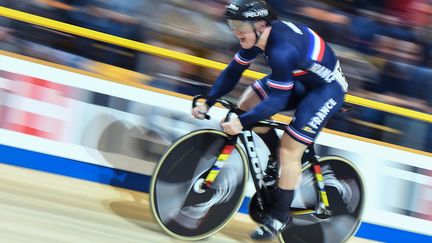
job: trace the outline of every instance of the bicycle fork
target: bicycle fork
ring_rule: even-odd
[[[269,191],[260,189],[266,188],[265,184],[263,180],[263,175],[256,151],[256,149],[251,130],[244,130],[240,135],[228,137],[226,143],[222,149],[216,161],[210,170],[205,177],[201,182],[201,192],[205,192],[205,189],[209,188],[216,179],[219,173],[231,154],[235,146],[238,137],[240,137],[242,142],[246,149],[247,154],[249,159],[249,168],[251,168],[251,172],[256,190],[258,200],[258,204],[261,209],[264,209],[264,203],[263,198],[270,198]],[[266,195],[261,195],[264,193]]]
[[[309,151],[305,152],[309,154],[311,149],[312,151],[312,158],[310,159],[312,163],[312,170],[317,183],[317,185],[319,192],[319,197],[320,201],[318,206],[317,213],[320,214],[331,215],[332,213],[329,209],[330,206],[326,190],[325,191],[325,186],[323,177],[320,164],[313,150],[313,148],[308,148]]]
[[[221,151],[212,167],[206,175],[202,185],[202,189],[204,190],[208,188],[212,185],[216,178],[228,159],[235,147],[237,140],[237,136],[227,137],[227,141]]]

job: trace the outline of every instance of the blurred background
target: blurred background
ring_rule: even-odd
[[[281,19],[302,22],[318,32],[335,50],[341,61],[342,68],[349,83],[349,94],[430,114],[432,113],[432,0],[269,0]],[[89,0],[0,0],[0,5],[79,26],[216,61],[228,63],[239,46],[222,17],[226,0]],[[6,18],[0,17],[0,49],[117,78],[126,79],[189,95],[207,93],[219,72],[213,70],[154,56],[128,49]],[[326,126],[331,129],[425,151],[432,152],[432,127],[429,123],[359,106],[355,110],[334,119]],[[229,97],[234,100],[254,80],[243,78]],[[263,59],[258,59],[250,68],[260,72],[269,72]]]

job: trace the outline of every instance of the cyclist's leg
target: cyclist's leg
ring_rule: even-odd
[[[301,184],[301,158],[307,146],[313,143],[316,137],[331,117],[337,112],[344,102],[344,92],[335,81],[317,88],[312,91],[302,99],[295,112],[295,118],[287,127],[281,142],[280,154],[281,174],[279,180],[279,190],[276,195],[278,203],[276,204],[275,213],[276,218],[283,220],[285,215],[289,214],[289,207],[292,203],[294,190]]]
[[[250,86],[246,88],[246,89],[242,94],[239,99],[238,106],[241,109],[245,111],[251,110],[253,108],[259,103],[261,102],[261,99],[257,94],[252,87],[253,86]]]
[[[298,142],[285,132],[282,137],[279,151],[280,165],[280,175],[277,189],[274,192],[275,201],[274,210],[271,215],[274,218],[282,222],[288,222],[290,209],[294,197],[294,193],[301,181],[301,172],[302,174],[301,160],[302,156],[308,145]]]
[[[281,140],[281,145],[279,151],[280,173],[279,182],[277,187],[272,192],[274,199],[272,211],[269,215],[264,216],[262,225],[259,226],[256,231],[251,234],[251,238],[256,240],[267,239],[271,239],[276,236],[277,233],[282,231],[286,226],[292,222],[292,218],[289,213],[294,196],[295,189],[296,189],[301,177],[301,158],[303,153],[307,146],[298,142],[285,133],[284,133]]]
[[[256,80],[253,84],[246,89],[240,97],[238,107],[245,111],[251,110],[253,108],[259,103],[268,97],[267,87],[263,84],[261,80]],[[279,138],[276,133],[275,129],[267,128],[254,128],[253,130],[261,137],[269,149],[271,154],[275,159],[278,155],[277,150],[279,146]]]

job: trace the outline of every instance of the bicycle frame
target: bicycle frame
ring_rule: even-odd
[[[241,142],[246,150],[250,171],[254,185],[256,189],[257,198],[260,209],[264,209],[264,205],[270,197],[270,193],[265,184],[263,178],[263,170],[259,161],[256,148],[251,129],[245,129],[240,134],[233,136],[228,136],[227,141],[216,161],[208,173],[204,177],[203,189],[209,187],[216,179],[219,172],[222,168],[229,157],[239,137]],[[319,203],[315,209],[310,209],[296,210],[296,212],[291,212],[295,215],[300,215],[316,213],[319,214],[331,215],[330,207],[324,182],[320,164],[315,153],[314,148],[312,143],[306,150],[301,162],[303,168],[305,164],[310,163],[316,182],[315,184],[319,193]],[[288,124],[270,120],[263,120],[254,125],[254,127],[266,127],[280,130],[284,130]],[[235,105],[225,100],[218,99],[217,102],[221,104],[229,110],[224,121],[228,121],[231,114],[234,113],[238,115],[244,112],[235,107]],[[196,96],[193,101],[193,107],[195,107],[197,100],[206,97],[200,96]],[[207,115],[206,115],[206,120],[211,118]]]

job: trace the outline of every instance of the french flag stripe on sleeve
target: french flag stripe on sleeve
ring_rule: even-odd
[[[296,76],[301,76],[307,74],[307,71],[301,70],[295,70],[292,72],[293,76],[298,77]]]
[[[238,54],[240,53],[236,53],[235,57],[234,55],[234,60],[238,63],[242,65],[247,65],[254,61],[256,59],[247,60],[243,58]]]
[[[291,82],[279,82],[272,80],[268,80],[267,83],[268,86],[272,88],[284,90],[291,90],[293,88],[294,84],[291,80]]]
[[[313,139],[308,136],[305,135],[299,132],[291,126],[287,126],[287,128],[286,130],[293,136],[301,141],[305,142],[305,143],[309,144],[313,143]]]
[[[311,34],[311,43],[312,45],[310,51],[309,56],[312,60],[320,62],[323,59],[325,51],[325,44],[323,40],[317,33],[310,29],[309,30]]]

